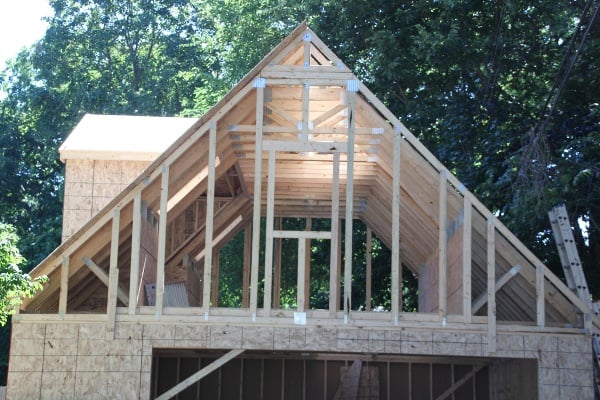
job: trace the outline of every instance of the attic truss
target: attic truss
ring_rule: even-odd
[[[303,324],[315,317],[332,324],[357,323],[398,325],[404,323],[468,326],[488,330],[490,352],[494,350],[497,320],[533,329],[591,327],[590,310],[448,171],[303,23],[234,88],[111,203],[32,271],[33,276],[49,275],[47,288],[22,306],[22,316],[31,311],[67,316],[91,298],[84,293],[100,293],[105,302],[102,311],[110,333],[117,318],[160,318],[171,315],[202,315],[204,319],[241,318],[275,324],[282,318]],[[391,298],[389,312],[377,313],[353,311],[350,289],[340,292],[340,280],[346,289],[353,286],[352,256],[341,256],[353,254],[352,230],[355,219],[360,219],[393,253],[389,268]],[[223,310],[216,306],[215,255],[228,240],[240,231],[245,231],[244,300],[240,310]],[[329,309],[312,311],[305,306],[305,253],[309,239],[331,240]],[[273,310],[275,240],[279,238],[298,239],[298,270],[297,309],[289,312]],[[427,284],[421,292],[424,313],[402,313],[402,273],[416,273]],[[165,284],[173,276],[183,277],[196,285],[189,309],[167,306]],[[276,217],[330,218],[329,231],[286,231],[276,226]],[[154,305],[148,305],[141,294],[141,281],[150,276],[155,288]],[[266,218],[265,263],[260,265],[260,220]],[[100,267],[103,273],[93,273],[85,259]],[[259,281],[264,281],[262,305],[259,299]],[[104,273],[109,280],[97,278]],[[345,231],[339,231],[343,219]]]

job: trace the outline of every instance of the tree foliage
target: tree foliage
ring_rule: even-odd
[[[16,306],[20,304],[23,297],[31,297],[35,292],[41,288],[45,278],[39,278],[32,280],[28,274],[22,272],[19,266],[25,261],[17,247],[18,237],[14,229],[11,225],[0,223],[0,326],[4,326],[9,316],[13,314]]]

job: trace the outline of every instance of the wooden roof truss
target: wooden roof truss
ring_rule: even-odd
[[[72,312],[99,293],[107,300],[101,311],[110,332],[117,318],[158,318],[172,314],[201,315],[206,319],[239,317],[266,323],[278,323],[278,315],[301,324],[314,317],[325,323],[371,323],[395,325],[406,323],[483,326],[488,330],[492,350],[498,321],[510,321],[522,329],[591,328],[592,318],[589,309],[438,161],[395,116],[353,74],[303,23],[124,191],[88,223],[53,252],[31,274],[50,276],[45,289],[22,305],[21,319],[32,313],[48,314],[48,318],[78,318]],[[386,313],[353,312],[350,290],[340,293],[340,279],[348,289],[352,284],[352,258],[346,256],[342,266],[341,254],[352,254],[352,219],[359,219],[392,251],[391,278],[391,309]],[[226,311],[214,306],[216,286],[211,285],[215,252],[241,229],[246,232],[248,266],[244,308]],[[298,238],[298,306],[294,314],[272,310],[274,242],[279,238]],[[304,288],[307,239],[331,240],[329,310],[307,310]],[[422,266],[435,264],[436,313],[403,314],[401,279],[403,267],[417,274]],[[200,276],[202,297],[192,309],[163,308],[165,273],[192,265]],[[140,307],[139,282],[144,263],[144,232],[153,231],[156,249],[156,305]],[[331,231],[288,231],[277,228],[277,217],[331,218]],[[458,253],[461,312],[448,313],[448,252]],[[259,266],[259,246],[248,243],[259,243],[261,217],[266,217],[265,266]],[[264,299],[262,307],[258,300],[259,280],[264,280]],[[346,220],[344,233],[340,231],[340,220]],[[339,249],[343,237],[346,248]]]

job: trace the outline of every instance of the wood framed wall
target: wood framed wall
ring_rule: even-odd
[[[407,320],[439,324],[486,324],[491,354],[494,349],[496,333],[502,323],[521,324],[524,330],[575,327],[589,329],[600,322],[508,229],[467,190],[304,24],[270,54],[233,90],[110,203],[36,268],[32,275],[47,274],[51,280],[41,293],[24,303],[21,313],[38,312],[76,318],[80,299],[92,290],[100,295],[103,304],[96,310],[106,315],[108,335],[123,308],[132,319],[151,314],[158,318],[174,314],[195,315],[199,312],[165,303],[165,289],[178,267],[186,277],[200,276],[201,295],[198,301],[204,321],[234,315],[256,322],[276,321],[274,295],[280,281],[280,241],[285,238],[298,239],[297,304],[295,324],[304,324],[309,318],[323,318],[323,311],[309,309],[308,297],[310,270],[308,251],[310,239],[331,240],[329,302],[325,318],[342,325],[365,319],[395,326]],[[352,298],[353,272],[353,221],[360,219],[391,251],[391,304],[386,313],[354,311]],[[242,228],[247,232],[243,268],[242,306],[238,311],[218,308],[218,249]],[[423,264],[429,272],[418,277],[435,300],[419,313],[409,316],[402,312],[402,272],[417,274]],[[291,217],[331,219],[331,231],[286,231],[275,226],[277,218]],[[149,306],[140,301],[140,281],[150,275],[156,288],[155,303]],[[266,241],[260,242],[260,222],[266,218]],[[153,222],[145,222],[144,209],[154,214]],[[157,230],[149,240],[145,226]],[[261,263],[260,252],[265,252],[265,263]],[[152,258],[150,273],[145,267]],[[289,319],[286,312],[276,314]]]

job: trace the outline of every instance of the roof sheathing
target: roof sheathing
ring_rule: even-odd
[[[184,132],[198,119],[194,118],[109,115],[86,114],[59,148],[60,157],[63,162],[69,159],[102,160],[153,161],[159,156]]]

